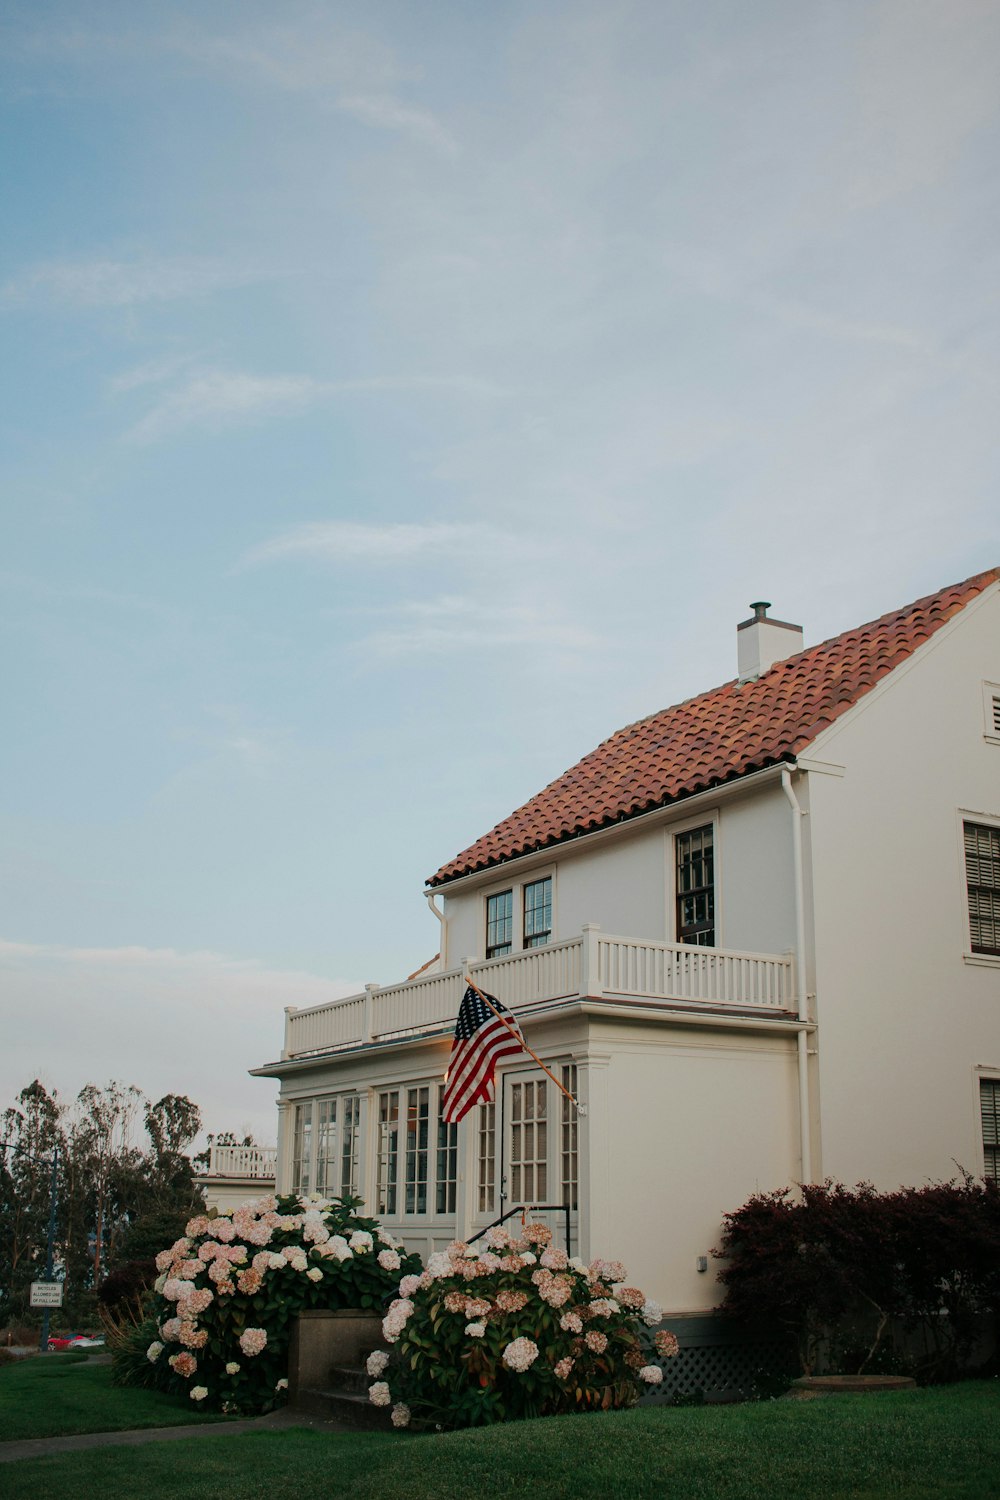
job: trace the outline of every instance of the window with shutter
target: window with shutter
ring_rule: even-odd
[[[980,1098],[983,1146],[984,1150],[984,1176],[994,1182],[1000,1183],[1000,1079],[980,1079]]]
[[[964,840],[971,948],[974,953],[1000,955],[1000,827],[964,822]]]

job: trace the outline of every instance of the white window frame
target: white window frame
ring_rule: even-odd
[[[310,1146],[308,1175],[296,1188],[291,1185],[290,1190],[303,1196],[320,1191],[317,1181],[319,1150],[320,1107],[324,1104],[336,1102],[336,1119],[333,1130],[334,1152],[338,1190],[331,1196],[340,1198],[343,1152],[343,1128],[347,1100],[357,1100],[357,1118],[353,1156],[355,1180],[350,1196],[364,1198],[366,1116],[367,1094],[360,1089],[328,1089],[316,1094],[290,1100],[291,1110],[291,1140],[289,1160],[289,1183],[294,1185],[296,1164],[297,1126],[300,1110],[308,1113]]]
[[[957,829],[958,872],[960,883],[960,906],[962,925],[962,957],[965,964],[977,967],[1000,968],[1000,955],[978,952],[973,950],[972,946],[968,890],[968,881],[965,850],[965,824],[970,823],[1000,831],[1000,815],[962,807],[958,812]]]
[[[713,833],[714,921],[714,948],[722,948],[723,920],[722,883],[721,878],[722,856],[721,821],[719,808],[713,808],[702,813],[671,824],[665,830],[665,847],[667,911],[665,915],[665,927],[668,943],[680,943],[677,928],[677,914],[676,837],[711,824]]]
[[[462,1179],[463,1162],[461,1138],[454,1145],[455,1179],[445,1177],[444,1182],[454,1181],[456,1205],[454,1209],[437,1210],[439,1140],[441,1120],[441,1100],[444,1086],[439,1077],[420,1077],[396,1081],[373,1088],[371,1102],[373,1153],[373,1198],[378,1216],[399,1225],[421,1225],[433,1222],[453,1223],[458,1207],[459,1185]],[[428,1128],[426,1180],[426,1208],[407,1210],[407,1127],[410,1091],[416,1092],[428,1088]],[[382,1095],[398,1094],[397,1145],[396,1150],[395,1209],[381,1211],[379,1202],[380,1132]]]
[[[973,1081],[975,1133],[978,1161],[978,1176],[986,1178],[986,1145],[983,1134],[982,1123],[981,1086],[983,1082],[1000,1084],[1000,1067],[981,1066],[973,1069]],[[995,1181],[1000,1185],[1000,1171]]]
[[[1000,683],[983,680],[982,693],[984,724],[984,739],[989,743],[1000,745],[1000,735],[997,731],[995,719],[995,703],[1000,702]]]
[[[496,962],[524,951],[536,951],[525,948],[524,922],[524,891],[526,887],[545,880],[551,881],[551,930],[548,943],[535,948],[549,946],[558,941],[557,933],[559,932],[557,902],[558,886],[555,866],[541,868],[517,877],[509,877],[483,888],[480,893],[481,904],[480,913],[480,950],[485,957],[487,950],[488,927],[487,916],[489,899],[510,890],[512,894],[512,926],[510,955],[496,955]]]

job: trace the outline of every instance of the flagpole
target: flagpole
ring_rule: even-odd
[[[522,1033],[519,1034],[506,1018],[493,1005],[490,998],[470,977],[465,975],[466,982],[476,993],[518,1041],[521,1046],[556,1085],[561,1092],[574,1106],[581,1115],[586,1114],[586,1109],[562,1083],[527,1043]]]

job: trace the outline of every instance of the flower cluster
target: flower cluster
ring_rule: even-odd
[[[403,1272],[411,1277],[421,1264],[373,1220],[359,1218],[354,1211],[359,1200],[267,1196],[225,1213],[197,1214],[187,1223],[184,1235],[156,1257],[158,1276],[153,1299],[154,1336],[145,1351],[155,1381],[191,1399],[230,1411],[260,1411],[274,1404],[287,1386],[287,1345],[296,1316],[305,1308],[381,1308]]]
[[[388,1407],[398,1395],[391,1417],[395,1425],[460,1426],[563,1411],[625,1406],[635,1402],[643,1388],[663,1380],[659,1360],[677,1352],[675,1336],[661,1329],[654,1338],[646,1331],[661,1322],[661,1309],[637,1288],[625,1286],[626,1272],[620,1261],[596,1260],[589,1265],[551,1244],[552,1233],[544,1224],[532,1223],[516,1239],[500,1226],[490,1228],[478,1246],[459,1241],[430,1257],[422,1274],[405,1275],[383,1321],[383,1336],[394,1352],[377,1351],[367,1362],[372,1403]]]

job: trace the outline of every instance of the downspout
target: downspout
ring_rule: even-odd
[[[447,922],[444,912],[435,905],[434,898],[434,892],[427,889],[424,893],[429,907],[440,923],[440,966],[442,971],[447,970],[448,965],[447,942]]]
[[[808,1066],[808,1034],[804,1026],[809,1022],[806,962],[802,821],[805,815],[794,791],[789,768],[783,765],[781,776],[782,787],[792,810],[793,865],[795,894],[797,1019],[802,1024],[797,1034],[797,1048],[801,1182],[810,1181],[811,1155],[810,1104]]]

